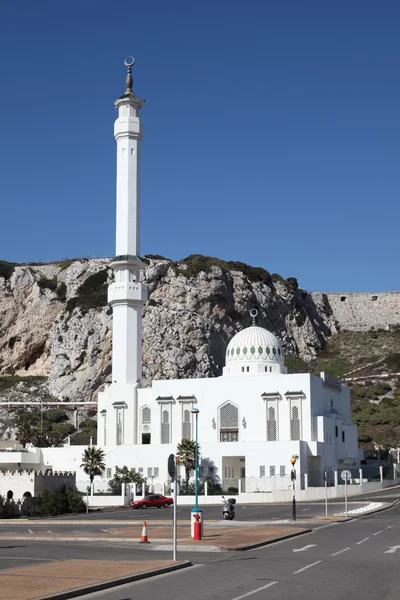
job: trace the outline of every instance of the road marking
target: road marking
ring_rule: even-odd
[[[50,530],[45,530],[49,533],[54,533]]]
[[[396,550],[400,548],[400,546],[394,546],[390,548],[384,553],[396,553]]]
[[[340,554],[350,549],[350,547],[348,547],[346,548],[341,550],[333,554],[331,554],[331,556],[335,556]]]
[[[316,546],[318,545],[310,544],[312,545],[308,545],[301,548],[295,549],[293,549],[293,552],[300,552],[307,551],[307,550]]]
[[[30,529],[28,529],[29,533],[32,534],[33,534],[33,531]]]
[[[293,574],[297,574],[316,565],[322,562],[322,560],[319,560],[298,570],[294,572],[293,573]]]
[[[376,532],[373,534],[374,536],[379,534],[383,532],[383,530],[379,530],[381,531]]]
[[[356,543],[358,544],[355,545],[359,545],[370,539],[370,537],[366,537],[368,538],[365,538],[362,540]]]
[[[112,530],[108,529],[99,529],[102,531],[108,533],[112,533]]]
[[[302,512],[309,511],[311,510],[308,508],[305,509],[302,509]]]
[[[278,581],[273,581],[268,584],[264,586],[247,593],[237,597],[236,597],[231,600],[241,600],[244,598],[248,597],[266,589],[278,583]]]

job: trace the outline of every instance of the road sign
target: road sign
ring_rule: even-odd
[[[341,473],[341,477],[344,482],[349,481],[351,478],[351,472],[348,470],[343,470]]]
[[[175,462],[175,458],[174,454],[170,454],[169,458],[168,459],[168,472],[171,478],[173,479],[175,475],[175,469],[176,471]]]

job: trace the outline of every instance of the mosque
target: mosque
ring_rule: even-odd
[[[112,381],[98,396],[98,431],[97,446],[104,450],[106,463],[105,480],[112,478],[116,467],[126,465],[151,478],[153,484],[163,484],[168,480],[167,459],[183,439],[195,440],[197,423],[202,475],[216,478],[225,489],[238,487],[246,481],[275,477],[287,478],[291,469],[290,458],[294,455],[298,457],[296,466],[299,482],[307,474],[309,485],[321,485],[324,471],[331,472],[339,469],[358,466],[358,445],[357,426],[351,422],[349,389],[338,379],[327,374],[287,374],[281,343],[275,335],[257,325],[257,310],[252,311],[253,324],[237,333],[228,344],[222,377],[200,379],[156,380],[147,388],[142,388],[142,311],[147,299],[147,287],[139,277],[144,265],[140,258],[140,147],[144,132],[139,113],[145,104],[133,91],[132,68],[135,60],[130,57],[124,61],[127,71],[125,92],[114,102],[119,114],[113,127],[117,148],[116,223],[116,254],[111,263],[115,278],[108,291],[108,300],[113,312],[112,361]],[[78,472],[84,446],[68,446],[61,448],[41,448],[38,468]],[[84,479],[83,473],[77,478]]]

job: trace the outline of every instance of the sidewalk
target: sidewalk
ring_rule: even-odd
[[[154,560],[142,561],[112,561],[90,560],[67,560],[0,571],[0,600],[66,600],[85,593],[89,593],[176,570],[191,566],[189,561]]]

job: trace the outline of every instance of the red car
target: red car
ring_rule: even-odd
[[[154,507],[160,508],[162,507],[167,508],[174,503],[172,498],[157,494],[148,494],[143,499],[131,501],[130,504],[131,507],[137,509],[141,508],[144,509]]]

